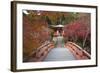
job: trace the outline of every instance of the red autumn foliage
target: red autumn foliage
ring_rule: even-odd
[[[43,42],[44,42],[50,38],[50,34],[48,29],[48,25],[44,20],[40,19],[33,21],[29,21],[31,20],[27,17],[29,16],[24,15],[23,18],[23,49],[24,47],[23,51],[24,57],[26,57],[30,55],[34,50],[35,52],[37,48],[43,44]]]
[[[82,40],[87,36],[85,35],[90,34],[90,28],[86,25],[84,23],[76,22],[78,21],[65,25],[64,30],[64,37],[70,39],[74,40],[73,41],[78,39],[82,39]]]

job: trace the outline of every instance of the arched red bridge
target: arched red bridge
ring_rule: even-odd
[[[90,59],[91,57],[89,53],[88,53],[79,46],[72,42],[68,42],[65,44],[61,44],[63,45],[56,47],[58,46],[55,47],[53,42],[45,42],[42,46],[38,48],[37,52],[34,53],[30,55],[30,59],[27,60],[27,62],[32,62],[47,61],[62,61],[75,60]],[[61,46],[64,45],[63,47]]]

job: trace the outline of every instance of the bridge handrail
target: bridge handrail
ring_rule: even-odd
[[[72,42],[67,42],[74,46],[78,48],[79,50],[83,50],[81,47],[76,44]]]
[[[86,51],[81,48],[81,47],[76,44],[72,42],[68,42],[67,44],[70,44],[76,47],[77,47],[77,49],[81,50],[85,56],[88,56],[86,57],[91,58],[91,55]]]
[[[34,51],[30,54],[30,56],[38,51],[42,48],[50,43],[49,41],[45,41],[41,46],[36,49],[36,51],[32,50]]]
[[[31,61],[27,58],[31,57],[29,58],[34,58],[34,61],[42,61],[43,59],[43,57],[44,59],[46,55],[54,46],[53,42],[47,41],[45,42],[41,45],[41,46],[37,48],[37,50],[32,52],[29,56],[30,57],[26,58],[27,62],[28,60]]]
[[[45,41],[47,42],[44,42],[41,46],[37,48],[37,51],[46,46],[51,43],[49,41]]]
[[[84,50],[83,51],[84,55],[85,55],[89,58],[91,58],[91,55],[87,52]]]

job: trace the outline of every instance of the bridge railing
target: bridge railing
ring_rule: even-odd
[[[91,57],[91,55],[86,51],[76,44],[72,42],[69,42],[65,44],[65,47],[69,49],[76,58],[77,59],[90,59]]]
[[[43,60],[47,55],[49,51],[53,48],[54,48],[54,43],[53,42],[45,41],[47,42],[43,43],[43,45],[42,45],[38,48],[37,49],[34,53],[34,50],[33,53],[30,54],[30,57],[28,61],[31,62],[31,61],[34,62],[38,62]]]

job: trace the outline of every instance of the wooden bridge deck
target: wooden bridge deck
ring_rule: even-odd
[[[53,48],[48,54],[44,60],[42,61],[62,61],[75,60],[76,59],[73,55],[69,50],[70,49],[64,48]]]

